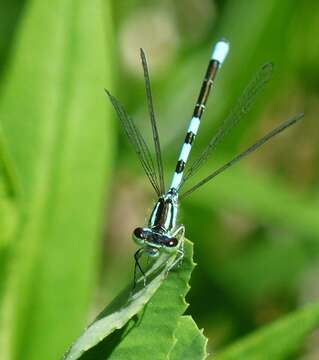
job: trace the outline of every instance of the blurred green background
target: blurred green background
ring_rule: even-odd
[[[237,339],[307,303],[318,301],[319,219],[318,169],[319,159],[319,127],[317,119],[319,110],[319,3],[315,1],[214,1],[210,0],[146,1],[55,0],[48,2],[37,0],[2,0],[0,4],[0,337],[1,359],[58,359],[87,323],[132,279],[134,245],[131,240],[132,229],[145,223],[155,198],[102,89],[107,87],[125,106],[149,141],[151,137],[138,48],[143,47],[147,54],[166,170],[166,184],[170,179],[213,44],[222,35],[230,41],[231,51],[219,75],[205,115],[192,157],[209,141],[218,125],[226,116],[249,80],[262,64],[270,60],[275,63],[274,77],[243,122],[225,140],[197,178],[202,177],[281,121],[301,111],[306,113],[304,121],[272,141],[269,145],[216,179],[183,202],[180,221],[186,225],[186,236],[195,243],[195,259],[198,264],[193,274],[188,309],[210,340],[208,349],[215,352]],[[318,335],[313,334],[302,351],[306,359],[319,358]]]

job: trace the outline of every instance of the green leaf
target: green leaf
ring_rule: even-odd
[[[156,273],[160,268],[160,272],[144,287],[138,290],[132,290],[132,285],[129,285],[110,305],[109,304],[97,318],[75,342],[65,356],[65,360],[74,360],[79,358],[81,354],[88,350],[97,344],[116,329],[120,329],[135,315],[142,309],[154,294],[165,278],[166,260],[168,265],[172,262],[173,258],[168,260],[163,254],[147,272],[147,276]],[[137,282],[138,289],[141,287],[142,279],[140,278]]]
[[[221,206],[239,209],[252,214],[263,222],[268,222],[273,224],[290,230],[299,236],[313,238],[314,236],[319,237],[319,227],[317,205],[311,197],[311,194],[304,194],[295,192],[277,178],[269,176],[265,173],[257,174],[243,164],[227,171],[215,179],[213,184],[209,184],[196,192],[190,197],[189,201],[206,207],[215,209]],[[204,168],[202,173],[209,172],[211,165]],[[222,163],[226,159],[219,159]]]
[[[8,152],[15,163],[22,190],[20,210],[23,214],[23,221],[14,240],[15,245],[12,271],[9,276],[4,305],[0,308],[5,320],[0,322],[1,359],[23,359],[28,360],[57,359],[83,327],[92,297],[98,265],[98,251],[105,190],[113,158],[113,128],[107,117],[108,109],[103,89],[110,83],[110,62],[107,57],[106,43],[111,50],[111,27],[109,4],[98,0],[91,1],[55,0],[48,2],[34,0],[26,2],[21,20],[0,101],[0,117]]]
[[[1,137],[2,134],[0,130],[0,253],[8,245],[13,236],[17,226],[19,215],[18,217],[19,203],[18,205],[19,195],[18,182],[12,164],[11,160],[8,156],[5,150]]]
[[[0,200],[4,197],[9,197],[12,199],[17,198],[19,193],[19,187],[16,172],[14,168],[13,160],[11,158],[8,153],[7,147],[5,143],[4,135],[1,126],[0,122]]]
[[[176,342],[169,355],[169,360],[199,360],[206,359],[207,355],[206,349],[207,343],[207,338],[203,334],[203,330],[200,331],[191,316],[182,316],[179,321],[177,328],[174,334]]]
[[[14,242],[13,240],[17,231],[20,218],[19,203],[19,189],[18,182],[12,160],[8,153],[0,123],[0,308],[2,308],[4,299],[5,291],[7,284],[9,267],[12,251],[14,247]],[[0,338],[0,348],[4,348],[1,336]]]
[[[252,360],[274,359],[278,360],[287,358],[294,355],[302,346],[305,340],[319,325],[319,304],[312,304],[285,317],[243,339],[232,345],[227,349],[211,357],[211,359],[218,360],[239,360],[243,359],[247,360],[254,359]]]
[[[20,191],[17,177],[13,162],[8,153],[7,147],[5,143],[4,135],[0,124],[0,252],[2,252],[12,238],[17,226],[18,218],[18,207],[19,193]],[[1,266],[4,263],[0,262],[0,274],[3,274],[3,270]],[[2,285],[3,281],[1,281]]]
[[[224,263],[220,262],[218,268],[212,276],[219,279],[234,297],[248,307],[263,299],[265,295],[275,293],[284,289],[291,289],[296,287],[299,283],[307,269],[311,269],[318,261],[319,253],[319,245],[317,239],[308,240],[291,236],[289,240],[280,238],[276,241],[267,241],[255,244],[241,255],[236,258],[226,259]],[[281,260],[285,258],[289,259],[288,262]],[[237,286],[232,286],[235,282]]]
[[[152,281],[144,288],[139,289],[131,296],[129,287],[105,309],[99,317],[95,320],[72,346],[65,356],[65,360],[86,359],[130,359],[141,359],[146,354],[151,354],[151,359],[166,359],[174,344],[174,334],[180,318],[187,306],[184,298],[189,289],[188,283],[194,264],[192,260],[192,244],[185,239],[185,255],[182,265],[171,270],[166,279],[166,269],[175,258],[170,257],[168,261],[162,257],[157,261],[149,273],[154,275]],[[155,271],[160,268],[159,274]],[[166,263],[166,267],[160,265]],[[117,329],[122,329],[113,333]]]

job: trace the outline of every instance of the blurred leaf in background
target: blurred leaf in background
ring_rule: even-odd
[[[2,306],[1,339],[1,359],[55,359],[62,355],[65,349],[86,323],[88,309],[92,298],[98,265],[98,251],[106,182],[106,175],[110,176],[110,169],[114,140],[111,124],[108,120],[103,88],[110,79],[110,62],[107,55],[106,42],[110,52],[111,40],[110,10],[99,1],[83,1],[79,2],[59,0],[47,3],[35,0],[27,2],[15,34],[15,43],[8,64],[0,104],[1,124],[8,151],[13,159],[22,189],[20,204],[23,219],[14,239],[8,274],[6,281]]]
[[[35,0],[1,2],[0,72],[2,80],[0,91],[0,135],[1,161],[0,194],[1,228],[0,243],[1,277],[1,346],[3,359],[56,359],[80,333],[83,327],[132,277],[134,244],[130,241],[132,228],[143,224],[154,199],[122,132],[118,131],[118,147],[114,145],[117,136],[112,125],[113,114],[105,103],[104,86],[116,95],[149,139],[151,134],[146,111],[145,93],[138,49],[142,46],[147,54],[168,182],[171,175],[213,43],[222,35],[231,42],[231,52],[219,75],[194,147],[194,156],[205,146],[220,123],[230,111],[249,80],[261,65],[269,60],[275,63],[274,78],[241,125],[223,142],[216,153],[197,176],[202,177],[279,122],[300,111],[306,114],[304,123],[282,135],[268,146],[199,191],[182,204],[181,222],[185,224],[187,236],[195,242],[195,258],[198,264],[193,276],[189,312],[209,339],[210,352],[225,348],[234,341],[318,298],[319,213],[318,208],[319,153],[318,149],[319,35],[319,4],[315,1],[227,1],[197,0],[152,2],[135,0],[117,2],[56,0],[49,3]],[[19,190],[17,198],[8,195],[4,169],[9,169]],[[317,340],[304,347],[312,358],[316,358]],[[104,193],[111,193],[106,203]]]
[[[131,88],[126,91],[120,91],[119,96],[144,132],[148,131],[145,97],[138,58],[138,48],[143,46],[148,56],[155,102],[168,178],[171,174],[191,113],[209,53],[214,41],[223,35],[231,42],[231,51],[219,75],[194,147],[194,154],[204,147],[218,125],[230,111],[249,80],[264,62],[273,61],[275,65],[274,77],[242,123],[223,143],[198,176],[199,179],[281,121],[301,110],[307,114],[304,123],[277,138],[269,145],[190,197],[182,206],[182,221],[186,226],[189,237],[195,240],[195,257],[199,265],[194,274],[190,296],[190,312],[211,340],[210,346],[216,349],[316,298],[310,290],[308,278],[318,267],[318,194],[316,186],[318,182],[318,123],[315,115],[318,110],[316,81],[319,71],[314,35],[319,16],[312,11],[319,6],[315,2],[275,1],[200,2],[211,21],[204,20],[200,27],[201,34],[195,40],[187,35],[198,30],[192,19],[201,22],[194,9],[196,2],[165,2],[160,6],[143,2],[130,2],[130,6],[115,3],[116,29],[121,68],[118,89]],[[115,238],[113,249],[114,257],[110,263],[106,262],[105,273],[106,288],[116,291],[124,276],[122,270],[116,279],[117,268],[123,269],[124,259],[132,250],[125,241],[134,225],[145,222],[145,210],[150,208],[152,201],[146,182],[130,178],[128,173],[133,166],[130,152],[122,138],[124,148],[120,152],[118,176],[113,203],[117,205],[107,232],[109,240]],[[163,18],[162,28],[151,19]],[[124,218],[128,221],[119,231],[119,223]],[[310,85],[306,77],[310,73],[313,78]],[[129,47],[126,37],[130,36]]]

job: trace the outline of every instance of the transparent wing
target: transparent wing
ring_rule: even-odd
[[[113,106],[116,111],[120,121],[129,140],[134,149],[145,172],[151,184],[158,196],[162,195],[161,193],[156,176],[156,172],[154,164],[148,147],[144,139],[137,128],[132,120],[126,112],[123,107],[117,99],[113,96],[112,96],[108,90],[105,90]]]
[[[164,195],[165,190],[164,175],[162,157],[159,137],[154,110],[153,102],[152,98],[150,81],[148,68],[145,54],[143,50],[144,49],[140,49],[140,54],[143,68],[147,99],[148,107],[150,118],[155,149],[159,180],[160,190]]]
[[[289,127],[296,123],[303,118],[304,114],[300,113],[282,123],[278,126],[272,130],[260,139],[254,144],[236,156],[231,160],[219,168],[185,192],[181,194],[180,198],[184,198],[217,176],[248,155],[256,150],[267,142],[272,138]]]
[[[260,69],[254,77],[249,83],[245,89],[232,110],[228,116],[223,122],[207,146],[194,162],[190,166],[188,170],[187,170],[183,179],[183,184],[201,168],[216,147],[221,141],[240,121],[250,110],[257,97],[271,78],[273,70],[273,63],[265,63]]]

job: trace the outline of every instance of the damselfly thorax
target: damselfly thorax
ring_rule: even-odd
[[[203,165],[220,142],[239,122],[249,111],[256,98],[271,78],[273,67],[272,63],[265,63],[248,85],[230,113],[223,122],[205,149],[191,165],[187,167],[191,150],[199,129],[203,113],[206,107],[206,103],[217,74],[221,67],[229,51],[229,43],[222,38],[214,47],[200,90],[180,153],[170,185],[166,192],[165,188],[163,164],[159,137],[153,103],[148,69],[145,54],[141,49],[141,58],[143,67],[147,99],[156,156],[155,163],[146,142],[133,121],[116,98],[106,91],[117,113],[126,134],[137,155],[142,166],[149,180],[157,195],[158,199],[151,213],[147,226],[143,227],[137,227],[133,232],[133,239],[140,247],[135,254],[135,263],[134,280],[136,276],[136,268],[139,268],[145,279],[145,274],[139,263],[139,258],[144,254],[150,257],[156,257],[163,252],[175,255],[175,259],[169,267],[168,270],[174,267],[183,257],[184,226],[178,223],[178,213],[179,201],[254,151],[275,136],[301,119],[304,114],[299,114],[282,123],[222,166],[218,168],[209,175],[185,191],[181,191],[184,185]]]
[[[182,244],[184,233],[184,225],[177,225],[178,207],[178,196],[176,192],[171,191],[159,198],[152,211],[147,227],[139,227],[134,230],[133,234],[133,238],[136,243],[144,248],[145,253],[150,256],[155,257],[159,255],[161,250],[162,250],[168,253],[173,253],[177,251],[182,255],[183,251]]]

